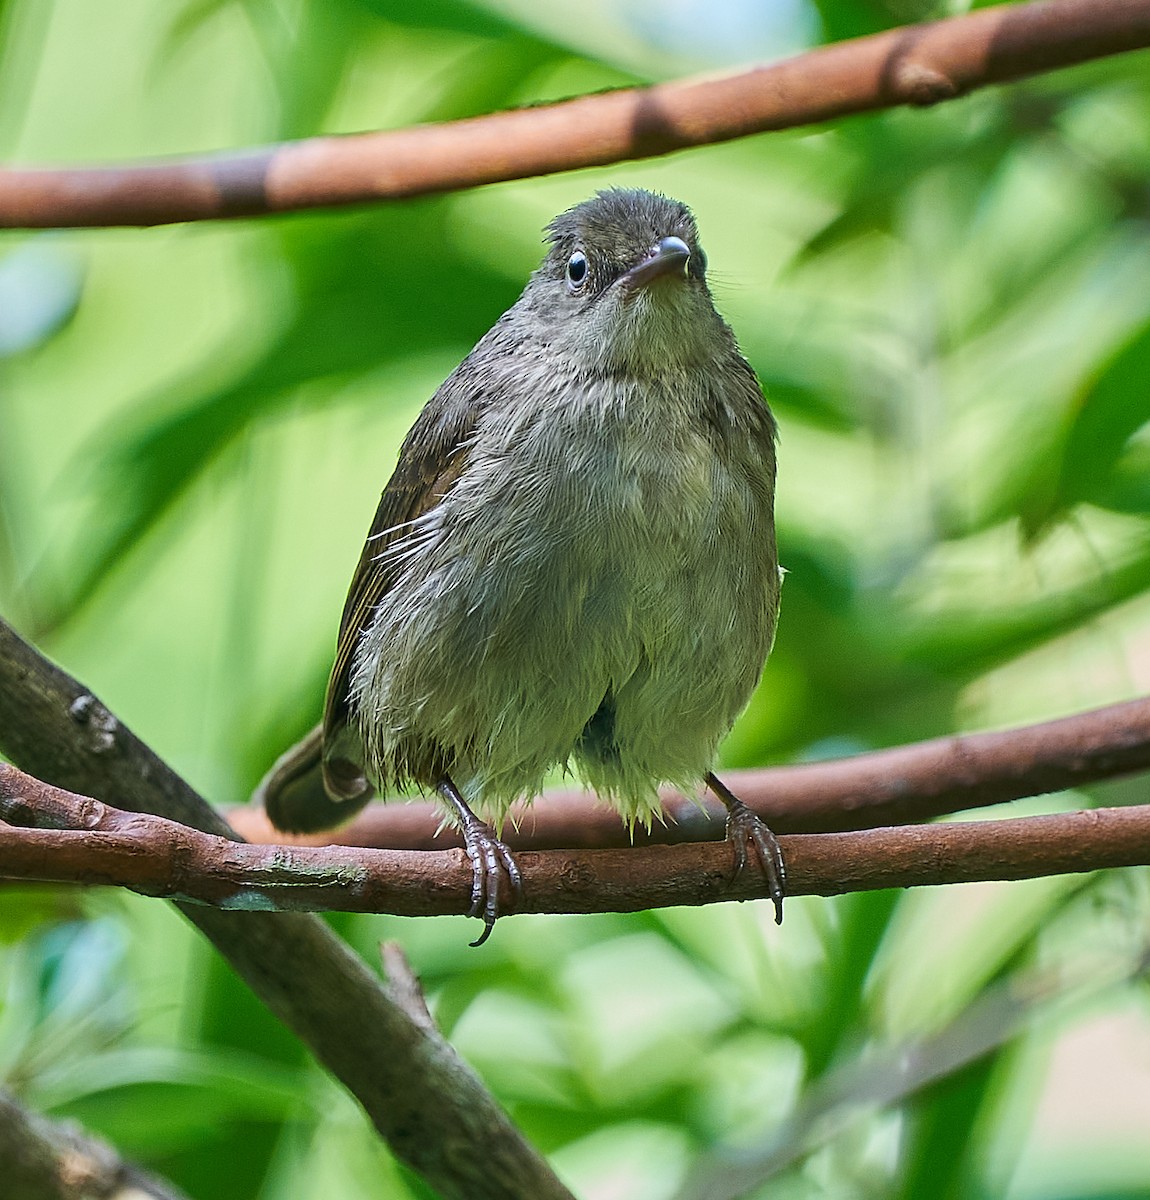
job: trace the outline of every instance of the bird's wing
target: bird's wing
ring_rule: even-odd
[[[352,580],[341,620],[336,657],[326,694],[323,727],[325,785],[333,798],[357,799],[368,786],[359,763],[343,760],[341,750],[346,740],[339,736],[347,728],[349,687],[356,648],[370,624],[376,606],[396,581],[397,565],[386,552],[406,532],[408,524],[435,506],[451,488],[466,465],[468,440],[485,402],[484,387],[467,359],[441,387],[421,413],[403,443],[395,470],[384,490]]]

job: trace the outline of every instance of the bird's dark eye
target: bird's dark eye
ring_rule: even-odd
[[[568,286],[573,292],[581,290],[587,280],[589,267],[586,255],[581,251],[576,250],[569,258],[566,271],[566,275]]]

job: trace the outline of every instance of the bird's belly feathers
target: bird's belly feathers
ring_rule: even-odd
[[[377,778],[417,778],[449,769],[470,800],[498,812],[518,796],[536,791],[550,767],[570,761],[591,786],[615,797],[627,814],[646,816],[659,781],[693,785],[711,768],[717,745],[751,694],[770,646],[777,612],[778,578],[770,505],[771,473],[762,447],[749,441],[734,458],[720,459],[699,421],[641,420],[577,409],[547,423],[525,420],[499,438],[481,438],[454,490],[390,551],[405,556],[404,574],[380,604],[359,656],[354,695],[369,764]],[[579,420],[596,427],[563,430]]]

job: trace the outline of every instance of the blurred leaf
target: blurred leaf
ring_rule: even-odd
[[[27,239],[0,259],[0,359],[28,350],[41,344],[62,328],[72,316],[80,300],[83,276],[79,263],[50,235],[40,235]]]
[[[365,9],[395,23],[421,28],[445,29],[491,37],[519,31],[519,27],[502,12],[477,0],[355,0]]]
[[[229,1109],[265,1116],[274,1116],[298,1109],[302,1102],[297,1072],[281,1068],[267,1060],[233,1051],[226,1053],[206,1053],[160,1047],[126,1046],[63,1063],[51,1073],[44,1073],[36,1082],[37,1101],[49,1109],[76,1105],[81,1099],[114,1090],[123,1092],[126,1106],[134,1089],[153,1084],[171,1086],[170,1103],[180,1122],[197,1120],[193,1111],[197,1103],[205,1107],[203,1115],[210,1124],[220,1110]],[[146,1109],[139,1114],[146,1119]]]
[[[249,792],[253,790],[279,752],[295,744],[314,726],[322,713],[323,700],[332,665],[332,654],[329,647],[325,647],[301,664],[290,679],[285,681],[273,698],[270,713],[262,721],[255,716],[236,733],[237,776]]]
[[[1078,504],[1105,497],[1112,473],[1131,437],[1150,419],[1150,321],[1138,329],[1088,380],[1072,404],[1057,460],[1050,469],[1051,481],[1048,494],[1036,493],[1030,507],[1023,513],[1025,537],[1033,541]]]
[[[794,1032],[806,1055],[808,1084],[821,1078],[863,1035],[864,985],[898,903],[900,892],[888,890],[862,893],[843,898],[837,907],[838,922],[826,954],[826,976],[822,991],[823,1005],[811,1015],[806,1027]]]
[[[290,15],[283,6],[261,0],[192,0],[176,13],[150,67],[159,79],[172,60],[214,20],[238,13],[245,17],[263,53],[264,62],[274,81],[279,108],[275,134],[276,139],[302,138],[321,132],[324,119],[360,40],[371,33],[374,24],[354,0],[303,0]]]
[[[357,43],[374,33],[371,20],[366,20],[354,0],[310,0],[300,6],[294,19],[263,0],[243,0],[243,7],[260,39],[276,85],[279,108],[276,136],[282,139],[305,138],[324,131],[324,119],[356,53]]]
[[[1126,445],[1108,477],[1102,485],[1097,501],[1103,507],[1113,511],[1135,514],[1150,514],[1150,441],[1136,434]]]
[[[981,1146],[975,1135],[976,1124],[982,1112],[998,1065],[997,1056],[992,1053],[965,1066],[935,1083],[914,1098],[909,1118],[903,1159],[905,1172],[898,1191],[892,1195],[892,1200],[973,1200],[985,1194],[979,1185]]]
[[[1032,602],[999,609],[989,607],[978,612],[957,610],[932,614],[928,619],[906,620],[900,630],[892,631],[900,647],[899,654],[906,662],[971,677],[1073,629],[1150,588],[1150,543],[1128,554],[1124,560],[1101,571],[1096,577],[1059,591],[1052,591]]]
[[[160,43],[158,59],[161,63],[188,39],[193,36],[208,22],[227,9],[235,6],[236,0],[186,0],[170,21],[164,41]]]
[[[21,942],[36,930],[52,924],[76,921],[83,915],[83,892],[78,888],[59,887],[55,885],[38,885],[5,881],[0,883],[0,943],[11,944]]]
[[[268,1079],[290,1080],[306,1060],[306,1053],[299,1041],[255,996],[247,986],[219,956],[212,955],[207,964],[204,992],[199,1018],[198,1041],[222,1062],[230,1060],[233,1054],[243,1057],[250,1047],[259,1046],[261,1061],[258,1070],[268,1072]]]
[[[282,228],[284,260],[292,273],[293,304],[283,327],[252,365],[232,379],[191,396],[173,417],[148,417],[92,455],[101,465],[105,533],[70,581],[72,591],[43,619],[42,629],[56,629],[82,612],[108,577],[174,503],[221,455],[243,429],[292,405],[327,402],[328,389],[396,359],[438,348],[452,348],[460,357],[514,299],[519,288],[507,278],[478,264],[466,265],[451,236],[451,201],[438,199],[383,209],[368,215],[301,218]]]
[[[871,0],[816,0],[815,5],[820,17],[823,28],[823,42],[834,42],[878,32],[895,23],[888,12],[884,11],[880,4]]]
[[[802,247],[796,262],[797,266],[866,233],[894,233],[911,184],[936,169],[957,167],[971,181],[985,181],[1018,145],[998,107],[991,108],[981,96],[970,102],[982,119],[962,121],[951,111],[910,114],[896,110],[878,115],[874,120],[846,123],[839,132],[851,166],[840,213]],[[966,202],[973,210],[979,199],[977,187],[964,188]]]
[[[569,51],[531,35],[509,33],[495,46],[488,42],[480,43],[452,67],[449,80],[438,102],[427,107],[425,121],[446,121],[484,114],[506,106],[507,98],[515,95],[532,75],[565,60],[574,61]]]

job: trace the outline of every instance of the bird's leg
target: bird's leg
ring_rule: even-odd
[[[469,945],[476,947],[482,945],[490,935],[499,914],[499,890],[502,872],[506,874],[516,901],[522,899],[523,890],[521,874],[509,847],[497,838],[492,829],[472,812],[449,777],[445,775],[436,783],[437,790],[455,813],[464,841],[466,853],[472,864],[473,878],[469,917],[481,916],[486,926],[482,935]]]
[[[782,924],[782,909],[786,883],[785,866],[780,845],[775,835],[764,822],[730,791],[712,771],[706,778],[706,783],[727,809],[726,837],[733,844],[735,856],[735,878],[746,868],[748,856],[748,848],[752,843],[767,882],[770,899],[774,906],[776,923]]]

